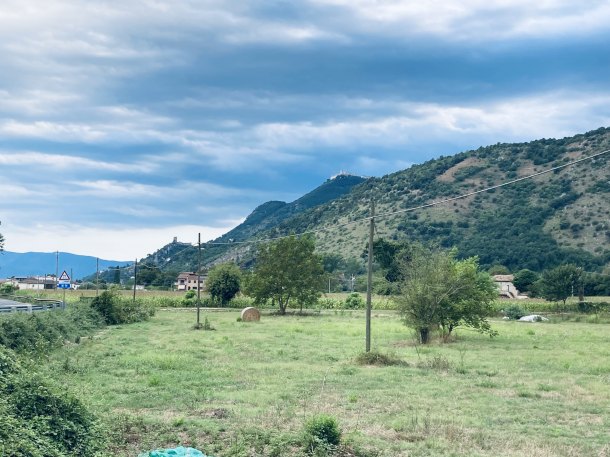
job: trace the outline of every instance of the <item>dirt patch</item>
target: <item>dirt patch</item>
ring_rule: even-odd
[[[466,167],[475,165],[481,162],[479,159],[473,157],[469,157],[456,165],[452,167],[436,178],[438,181],[445,182],[455,182],[454,174],[459,170]]]
[[[202,412],[200,416],[213,419],[224,419],[229,418],[230,414],[229,410],[222,408],[214,408],[216,409],[207,410]]]

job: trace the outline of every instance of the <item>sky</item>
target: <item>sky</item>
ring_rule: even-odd
[[[442,1],[348,0],[252,1],[70,0],[3,0],[0,4],[0,228],[8,251],[63,251],[125,261],[146,256],[176,238],[185,242],[213,239],[241,222],[258,205],[269,200],[293,201],[342,170],[358,175],[381,176],[433,158],[490,144],[569,136],[610,125],[610,2],[558,0],[460,0]]]

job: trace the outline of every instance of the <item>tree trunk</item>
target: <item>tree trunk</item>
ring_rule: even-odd
[[[420,340],[421,344],[427,344],[429,341],[429,328],[420,328],[419,330],[420,336]]]

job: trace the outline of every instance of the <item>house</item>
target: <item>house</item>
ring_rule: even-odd
[[[512,282],[515,276],[512,275],[494,275],[493,278],[497,286],[499,291],[500,297],[505,298],[516,298],[519,296],[519,292],[516,288]]]
[[[11,284],[15,285],[21,290],[51,290],[55,288],[56,282],[54,276],[35,276],[31,277],[14,277],[10,279]]]
[[[176,282],[174,284],[179,292],[180,291],[197,290],[198,286],[198,275],[193,272],[183,272],[178,275]],[[203,275],[199,275],[199,279],[201,290],[205,290],[205,284],[207,276]]]

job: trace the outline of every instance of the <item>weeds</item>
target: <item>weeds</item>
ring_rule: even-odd
[[[384,354],[380,352],[376,351],[367,352],[361,353],[356,357],[356,363],[360,365],[388,366],[396,365],[401,366],[409,366],[406,362],[400,359],[393,355],[388,354]]]

